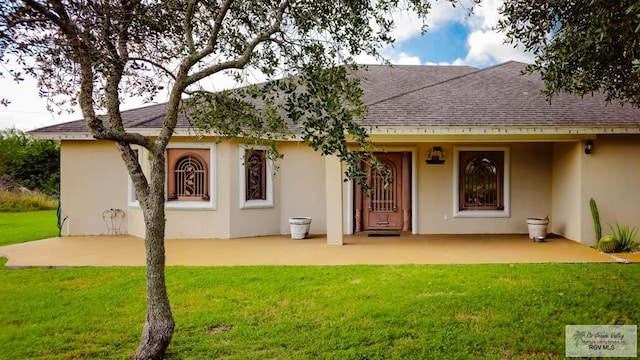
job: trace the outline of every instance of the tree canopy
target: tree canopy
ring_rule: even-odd
[[[354,64],[353,55],[366,54],[379,58],[380,48],[392,42],[393,14],[410,10],[423,25],[430,7],[427,0],[352,0],[330,1],[286,0],[245,1],[241,0],[8,0],[0,3],[0,61],[15,59],[21,70],[10,69],[9,74],[18,80],[27,73],[38,78],[41,94],[52,100],[52,106],[80,105],[84,122],[95,139],[114,141],[132,179],[144,218],[147,259],[147,313],[141,341],[135,357],[139,359],[161,359],[170,341],[174,326],[164,278],[165,190],[165,150],[175,130],[179,112],[188,107],[192,124],[212,134],[273,142],[292,124],[301,130],[302,139],[324,154],[336,154],[349,165],[349,176],[359,175],[356,165],[362,156],[347,147],[349,134],[364,148],[368,147],[366,132],[357,122],[366,113],[357,81],[348,76],[348,66]],[[162,91],[168,92],[162,129],[152,137],[124,129],[120,102],[133,94],[152,100]],[[209,92],[201,83],[217,73],[228,73],[242,83],[250,70],[264,74],[267,82],[261,86],[251,86],[235,92]],[[149,171],[146,175],[137,160],[132,144],[144,147],[148,151]]]
[[[60,148],[58,143],[48,140],[38,140],[17,129],[5,129],[0,132],[0,180],[5,180],[10,184],[24,187],[51,195],[58,195],[60,187],[59,183],[60,175]]]
[[[539,71],[545,83],[545,92],[548,97],[560,92],[567,92],[581,96],[600,91],[606,95],[608,100],[640,106],[640,2],[624,0],[580,0],[576,1],[560,0],[507,0],[501,10],[504,17],[499,23],[498,28],[506,33],[510,42],[522,44],[526,50],[535,54],[535,62],[528,67],[528,72]]]

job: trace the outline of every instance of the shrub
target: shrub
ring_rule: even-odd
[[[615,228],[610,225],[609,226],[613,237],[617,240],[619,244],[615,252],[629,252],[637,250],[640,248],[640,244],[638,244],[635,240],[637,233],[637,228],[635,227],[631,229],[625,225],[621,225],[616,222],[616,226]]]
[[[40,193],[24,193],[17,191],[12,191],[0,190],[0,212],[20,212],[42,210],[52,210],[57,208],[58,201],[56,198]]]
[[[52,195],[59,194],[60,167],[59,163],[60,157],[60,144],[49,140],[39,140],[17,129],[0,130],[0,179],[7,183]]]

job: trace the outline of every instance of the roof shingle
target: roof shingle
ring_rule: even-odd
[[[606,102],[604,96],[597,94],[581,98],[566,94],[555,95],[549,103],[541,93],[544,84],[537,75],[520,75],[526,64],[515,62],[509,62],[481,70],[465,66],[402,66],[370,65],[357,70],[353,73],[360,78],[364,96],[364,103],[369,106],[368,117],[363,121],[363,125],[380,126],[499,126],[503,127],[522,126],[600,126],[617,127],[640,126],[640,109]],[[166,104],[157,104],[122,112],[125,128],[140,129],[156,129],[161,127]],[[87,132],[83,121],[74,121],[33,130],[38,133],[57,132]],[[190,126],[182,114],[178,122],[177,129],[186,129]]]

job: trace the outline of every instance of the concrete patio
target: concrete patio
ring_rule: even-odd
[[[326,245],[326,236],[318,235],[302,240],[293,240],[287,236],[275,236],[229,239],[166,239],[166,265],[205,266],[261,265],[336,265],[359,264],[461,264],[484,263],[577,263],[626,261],[619,256],[607,255],[576,242],[559,237],[552,237],[545,242],[537,243],[532,241],[525,235],[403,235],[395,237],[370,237],[364,234],[345,237],[345,246]],[[120,266],[143,266],[145,262],[144,245],[142,238],[122,235],[118,236],[83,236],[54,238],[0,247],[0,254],[8,258],[7,267]],[[630,254],[625,260],[633,262],[640,261],[640,254]]]

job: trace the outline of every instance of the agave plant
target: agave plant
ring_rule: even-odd
[[[640,245],[635,240],[638,230],[636,227],[630,228],[625,225],[621,225],[616,222],[616,226],[615,228],[609,225],[612,235],[615,237],[619,244],[615,252],[629,252],[634,251],[640,249]]]

